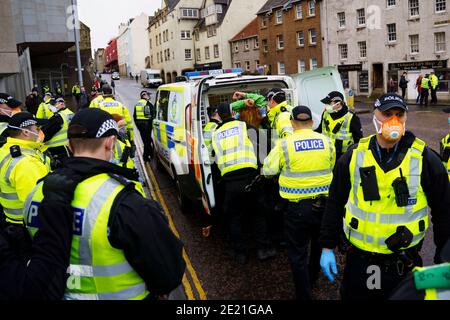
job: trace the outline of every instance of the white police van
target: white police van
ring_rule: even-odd
[[[195,77],[191,76],[191,80],[164,85],[160,86],[157,91],[156,100],[157,115],[154,121],[152,135],[154,143],[155,154],[153,158],[166,169],[175,181],[178,191],[178,200],[183,208],[188,201],[201,200],[206,213],[210,214],[211,210],[216,206],[211,170],[211,162],[208,151],[203,138],[203,128],[209,120],[206,112],[207,106],[216,105],[222,102],[232,103],[233,93],[237,91],[261,93],[275,87],[282,88],[286,92],[290,106],[305,105],[311,108],[316,128],[320,122],[320,118],[324,108],[320,100],[332,91],[338,91],[345,94],[339,73],[335,67],[325,67],[319,69],[291,76],[246,76],[231,72],[232,68],[225,71],[221,74],[215,76],[206,74]],[[260,151],[259,155],[262,162],[270,150]]]

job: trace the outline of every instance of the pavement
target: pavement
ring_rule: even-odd
[[[450,107],[450,103],[440,102],[439,101],[437,105],[430,105],[426,108],[425,106],[421,107],[413,101],[409,101],[408,104],[410,111],[430,111],[443,112],[443,109],[448,108]],[[356,114],[371,113],[373,109],[373,101],[366,100],[364,101],[355,101],[354,109]]]

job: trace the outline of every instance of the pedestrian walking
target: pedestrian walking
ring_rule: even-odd
[[[421,98],[422,84],[423,75],[421,74],[419,74],[418,78],[416,80],[415,88],[417,89],[417,93],[416,104],[419,104]]]
[[[401,88],[402,92],[402,98],[405,99],[407,87],[408,87],[409,79],[405,78],[407,77],[407,72],[403,72],[403,73],[400,79],[399,86]]]

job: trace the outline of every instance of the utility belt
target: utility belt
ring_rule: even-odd
[[[318,195],[320,196],[313,196],[315,197],[301,199],[295,200],[289,200],[290,205],[291,204],[299,204],[303,202],[311,203],[312,207],[312,211],[320,214],[324,212],[328,196],[322,195]]]

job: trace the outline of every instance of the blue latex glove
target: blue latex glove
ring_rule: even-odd
[[[322,252],[320,262],[321,267],[323,272],[330,281],[331,282],[335,281],[334,280],[335,275],[337,275],[337,268],[335,256],[333,250],[325,249],[323,249]]]

